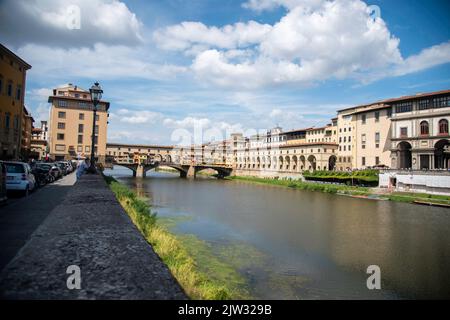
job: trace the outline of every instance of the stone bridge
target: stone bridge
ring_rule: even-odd
[[[175,169],[180,173],[180,177],[185,178],[195,178],[197,173],[203,170],[208,169],[212,169],[218,172],[216,177],[220,179],[231,175],[234,169],[230,166],[225,165],[209,164],[185,164],[163,161],[159,161],[147,163],[136,163],[120,162],[114,161],[112,165],[118,165],[126,167],[133,171],[133,177],[145,177],[147,171],[154,169],[161,166],[169,167]]]

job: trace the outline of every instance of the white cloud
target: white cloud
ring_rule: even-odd
[[[324,0],[250,0],[242,4],[242,7],[259,12],[267,10],[272,10],[278,7],[284,7],[287,9],[292,9],[296,7],[301,6],[308,8],[313,8],[319,6]]]
[[[232,49],[238,47],[246,47],[261,42],[265,35],[271,30],[271,26],[267,24],[261,24],[254,21],[250,21],[246,23],[238,23],[231,25],[227,25],[221,28],[215,27],[208,27],[202,23],[198,22],[183,22],[179,25],[175,25],[155,31],[153,37],[158,46],[163,49],[170,50],[187,50],[216,47],[226,49]]]
[[[59,1],[45,0],[31,0],[27,1],[5,0],[0,3],[0,36],[4,42],[15,45],[22,45],[28,43],[55,45],[64,44],[65,47],[71,47],[90,46],[96,43],[102,43],[120,45],[135,45],[142,42],[142,24],[123,2],[115,0],[63,0]],[[78,19],[73,8],[79,8],[80,15]],[[73,27],[77,25],[79,20],[79,29]]]
[[[328,1],[322,0],[274,1],[256,0],[246,2],[245,7],[256,10],[263,10],[282,5],[288,9],[284,16],[272,26],[251,22],[244,24],[227,25],[220,28],[206,26],[201,23],[185,22],[156,31],[154,36],[161,48],[182,51],[187,55],[194,55],[191,67],[198,79],[205,83],[226,87],[251,89],[283,84],[295,84],[303,86],[331,79],[356,79],[363,82],[382,77],[402,75],[423,70],[449,61],[448,44],[443,44],[424,50],[417,55],[404,59],[399,49],[399,39],[392,35],[384,21],[380,18],[372,19],[367,5],[361,0],[340,0]]]
[[[30,72],[39,77],[51,78],[54,77],[61,78],[63,69],[65,79],[78,78],[105,79],[132,78],[156,80],[165,80],[172,79],[178,74],[186,71],[185,67],[166,64],[160,64],[148,62],[145,53],[142,48],[138,49],[124,46],[110,46],[102,44],[97,44],[90,48],[86,47],[82,48],[56,48],[39,45],[29,44],[22,47],[17,50],[18,54],[33,66]]]
[[[130,110],[123,108],[118,110],[118,111],[114,113],[110,113],[110,120],[117,119],[122,123],[135,124],[153,124],[158,122],[162,120],[162,115],[161,113],[143,110]]]

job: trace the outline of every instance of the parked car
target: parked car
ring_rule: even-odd
[[[32,170],[33,174],[34,174],[37,186],[40,187],[52,182],[55,180],[52,174],[51,170],[51,166],[48,165],[40,166],[37,163]]]
[[[2,161],[0,161],[0,202],[3,202],[7,200],[6,178],[6,167]]]
[[[66,163],[64,162],[57,162],[56,165],[61,169],[62,173],[64,176],[68,174],[67,167]]]
[[[40,167],[47,169],[49,169],[51,174],[53,178],[53,181],[50,182],[52,182],[61,178],[62,176],[62,172],[61,170],[56,164],[52,163],[38,163],[37,166]]]
[[[67,166],[68,173],[72,173],[74,170],[73,165],[72,167],[71,161],[65,161],[65,162]]]
[[[36,185],[35,177],[32,173],[31,167],[27,163],[19,162],[3,162],[6,166],[7,175],[6,184],[6,189],[9,191],[19,191],[23,192],[25,196],[28,196],[29,192],[35,189]]]

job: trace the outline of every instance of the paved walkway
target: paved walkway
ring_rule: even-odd
[[[12,259],[30,238],[32,234],[45,219],[48,215],[61,201],[76,180],[75,174],[71,174],[56,182],[48,185],[31,193],[29,197],[16,198],[10,199],[6,205],[0,207],[0,270],[2,270]]]
[[[7,299],[186,299],[184,293],[165,265],[154,252],[132,223],[103,180],[101,176],[84,175],[68,192],[61,203],[51,212],[43,223],[34,233],[26,244],[0,274],[0,298]],[[78,265],[81,270],[81,290],[68,290],[67,285],[68,275],[66,271],[69,265]]]

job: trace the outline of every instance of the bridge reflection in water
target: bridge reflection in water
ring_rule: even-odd
[[[112,167],[114,165],[119,165],[127,168],[133,171],[133,177],[146,177],[147,171],[163,166],[172,168],[176,170],[180,173],[180,178],[195,178],[198,172],[207,169],[212,169],[218,172],[217,173],[216,177],[220,179],[231,175],[233,171],[232,166],[223,164],[209,164],[205,163],[199,164],[192,163],[190,164],[169,162],[167,161],[142,161],[139,163],[134,163],[114,160],[108,167]]]

